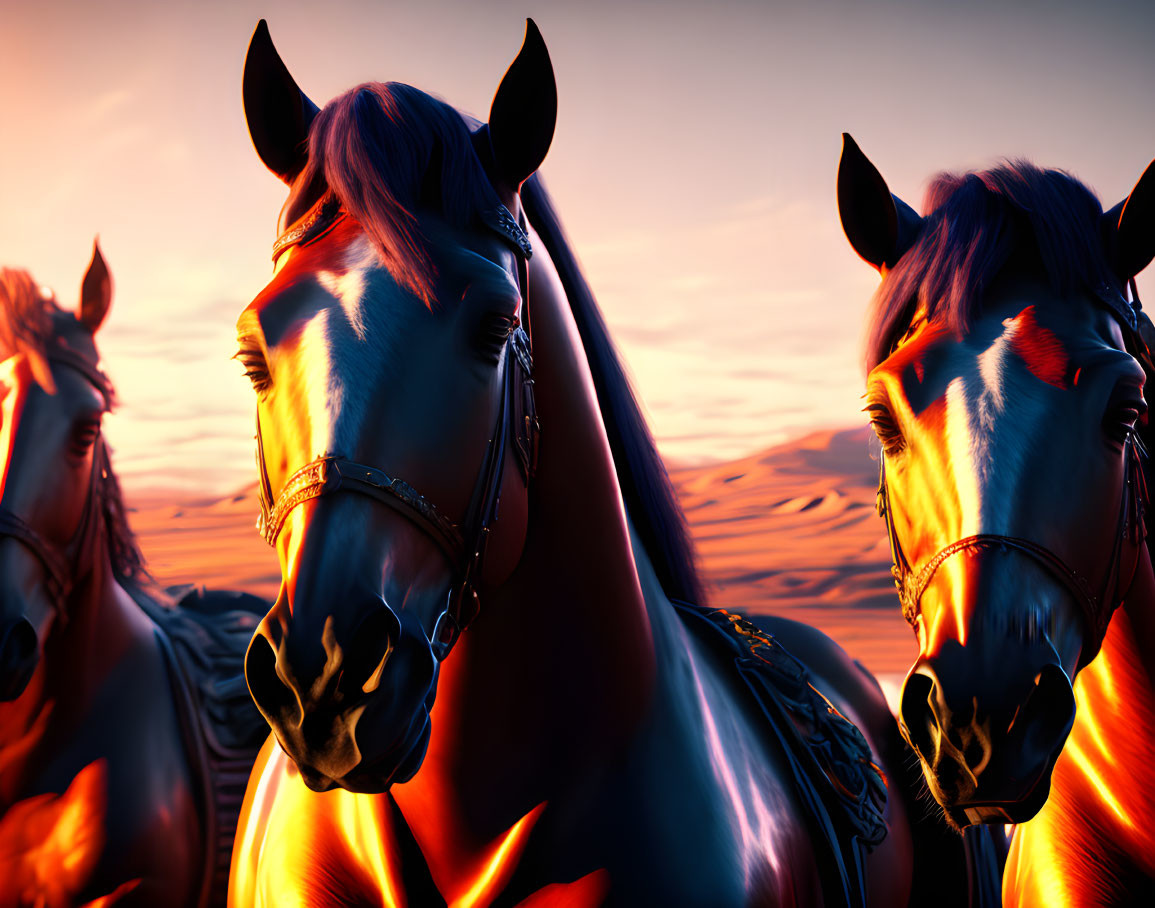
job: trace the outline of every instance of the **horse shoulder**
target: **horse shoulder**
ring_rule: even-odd
[[[119,653],[108,674],[93,686],[82,713],[66,719],[72,725],[68,745],[46,762],[38,784],[54,791],[82,793],[77,784],[91,772],[99,773],[99,794],[93,804],[103,804],[103,827],[98,838],[102,852],[83,891],[88,898],[119,891],[118,904],[166,904],[182,901],[200,885],[202,829],[193,777],[179,723],[173,709],[174,693],[170,666],[158,646],[151,623],[135,625],[126,648]]]

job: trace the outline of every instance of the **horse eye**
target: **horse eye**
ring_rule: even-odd
[[[1108,439],[1118,444],[1123,445],[1129,441],[1136,428],[1136,424],[1145,424],[1148,408],[1146,403],[1140,395],[1129,397],[1111,405],[1108,409],[1104,418],[1103,427]]]
[[[77,457],[85,456],[99,436],[101,424],[98,418],[85,418],[76,422],[73,427],[69,445],[70,453]]]
[[[244,369],[245,376],[249,379],[257,393],[263,393],[271,384],[271,378],[267,364],[262,353],[258,350],[243,347],[233,358],[239,361]]]
[[[489,312],[481,320],[476,339],[477,350],[480,356],[488,363],[496,365],[508,339],[519,323],[518,319],[502,313]]]
[[[901,452],[905,447],[905,441],[895,419],[886,405],[881,403],[871,403],[863,411],[870,414],[871,425],[877,436],[884,452],[891,455]]]

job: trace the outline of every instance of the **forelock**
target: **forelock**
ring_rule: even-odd
[[[1042,169],[1026,161],[1010,161],[989,170],[961,174],[941,173],[930,182],[924,205],[926,221],[917,242],[886,275],[873,301],[866,339],[866,365],[868,371],[888,356],[894,343],[909,324],[916,311],[924,309],[928,319],[944,322],[956,334],[963,334],[983,304],[986,292],[1009,263],[1040,276],[1058,296],[1068,296],[1081,292],[1099,293],[1104,287],[1122,291],[1106,259],[1099,230],[1102,206],[1091,190],[1066,172]]]

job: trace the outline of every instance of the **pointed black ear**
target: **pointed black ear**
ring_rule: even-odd
[[[1155,161],[1152,160],[1127,198],[1102,215],[1101,228],[1109,260],[1121,282],[1125,284],[1143,270],[1155,257]]]
[[[320,110],[299,88],[275,49],[265,20],[261,19],[257,24],[247,52],[243,77],[243,103],[248,127],[256,151],[266,166],[284,182],[290,183],[307,163],[307,138],[309,125]]]
[[[549,148],[555,130],[557,107],[556,83],[547,48],[533,19],[527,19],[526,33],[522,48],[503,78],[492,103],[488,125],[497,179],[502,181],[515,191],[541,164]]]
[[[924,222],[912,208],[892,194],[880,173],[863,153],[850,135],[843,133],[844,144],[837,177],[837,195],[840,218],[847,238],[860,257],[879,270],[892,268],[917,239]]]
[[[112,293],[112,279],[100,250],[97,238],[94,242],[92,258],[82,281],[81,294],[78,317],[81,322],[90,332],[95,333],[103,322],[111,305]]]

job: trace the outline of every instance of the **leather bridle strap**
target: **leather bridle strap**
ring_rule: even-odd
[[[390,477],[381,470],[337,457],[321,457],[307,464],[291,476],[274,505],[258,518],[258,530],[267,543],[273,546],[291,511],[304,502],[341,491],[358,492],[392,508],[416,524],[434,540],[452,563],[459,563],[465,548],[459,529],[413,488],[402,480]],[[258,415],[258,440],[261,434]]]
[[[46,540],[14,512],[0,507],[0,538],[12,538],[19,542],[33,554],[43,567],[47,576],[50,595],[55,604],[66,597],[71,585],[71,574],[69,562],[61,549]]]
[[[878,508],[885,520],[892,557],[892,571],[905,619],[917,630],[922,596],[940,567],[952,556],[969,551],[996,550],[1012,550],[1025,554],[1040,565],[1069,591],[1082,612],[1086,631],[1085,643],[1080,658],[1080,667],[1090,662],[1098,652],[1112,616],[1133,582],[1140,558],[1139,544],[1144,534],[1143,511],[1146,499],[1146,488],[1138,458],[1137,440],[1133,438],[1126,443],[1124,451],[1124,485],[1111,557],[1099,595],[1093,593],[1085,577],[1068,565],[1066,561],[1047,547],[1028,539],[997,534],[974,534],[951,543],[932,556],[916,574],[908,562],[895,529],[885,474],[885,455],[880,455],[880,482],[878,494]],[[1121,583],[1123,548],[1128,541],[1135,546],[1135,557],[1127,584]]]
[[[9,509],[0,507],[0,538],[11,538],[22,544],[40,562],[46,574],[49,596],[61,624],[67,620],[65,602],[75,585],[92,566],[80,563],[90,549],[90,543],[98,523],[103,473],[108,467],[107,452],[103,439],[99,437],[94,444],[88,494],[81,521],[65,549],[46,539],[17,514]],[[108,378],[83,355],[63,346],[57,346],[48,352],[47,359],[80,372],[104,396],[106,408],[112,405],[113,391]]]
[[[268,477],[258,410],[256,438],[261,512],[257,526],[264,539],[273,546],[292,510],[302,503],[341,491],[360,493],[391,508],[415,524],[436,543],[455,572],[444,608],[436,619],[429,639],[437,659],[443,660],[459,636],[480,610],[477,589],[489,535],[498,515],[514,401],[514,372],[516,367],[523,388],[517,389],[526,397],[532,399],[532,341],[525,329],[528,324],[528,259],[532,253],[526,231],[503,206],[483,216],[486,226],[503,236],[514,247],[521,301],[520,324],[512,330],[501,355],[502,381],[499,410],[461,527],[457,526],[409,484],[378,469],[334,456],[319,457],[294,473],[274,501]],[[292,243],[307,243],[324,234],[340,211],[321,205],[322,213],[312,218],[298,237],[293,230],[278,242],[275,255]],[[526,450],[518,452],[525,463],[524,475],[527,482],[532,473],[538,427],[532,405],[525,414]]]

